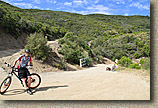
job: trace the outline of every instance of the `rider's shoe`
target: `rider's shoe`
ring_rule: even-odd
[[[27,93],[31,95],[33,94],[31,90],[32,89],[27,89]]]

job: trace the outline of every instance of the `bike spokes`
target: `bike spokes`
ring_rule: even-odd
[[[2,83],[0,87],[0,93],[2,94],[6,92],[6,91],[9,87],[11,83],[11,77],[7,77]]]
[[[33,88],[31,89],[38,87],[40,85],[41,79],[39,75],[34,73],[32,74],[31,75],[31,83],[30,88]]]
[[[31,87],[32,87],[36,86],[39,82],[39,78],[36,76],[31,76]]]

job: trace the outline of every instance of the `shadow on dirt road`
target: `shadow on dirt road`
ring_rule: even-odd
[[[68,87],[68,85],[65,85],[61,86],[52,86],[44,87],[40,87],[36,89],[35,90],[33,93],[41,91],[47,91],[49,89],[54,89],[64,87]]]
[[[6,93],[2,96],[8,96],[15,95],[22,94],[26,92],[24,89],[14,89],[10,90],[6,91]]]
[[[6,91],[6,93],[2,96],[8,96],[22,94],[26,92],[26,90],[24,89],[14,89],[10,90]],[[40,87],[38,88],[33,90],[33,94],[34,93],[41,91],[47,91],[49,89],[54,89],[62,87],[68,87],[68,85],[65,85],[61,86],[54,86]]]

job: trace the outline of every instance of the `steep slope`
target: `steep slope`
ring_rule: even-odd
[[[24,48],[24,46],[26,43],[26,37],[29,36],[25,33],[22,33],[16,40],[11,34],[7,34],[6,32],[3,31],[5,30],[0,29],[0,50],[15,49],[19,49]]]

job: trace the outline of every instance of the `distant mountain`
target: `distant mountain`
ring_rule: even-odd
[[[17,7],[11,5],[2,1],[0,1],[0,20],[1,28],[4,28],[6,32],[12,34],[16,37],[22,32],[25,32],[32,33],[36,31],[42,31],[49,36],[49,39],[52,40],[55,38],[58,38],[63,37],[66,32],[69,31],[73,32],[78,35],[86,35],[91,37],[90,39],[94,37],[101,36],[105,31],[114,30],[117,32],[122,33],[130,33],[140,31],[149,31],[150,29],[150,17],[146,16],[120,16],[95,14],[87,15],[83,15],[72,13],[46,10],[30,9],[21,9]]]

